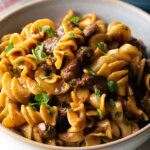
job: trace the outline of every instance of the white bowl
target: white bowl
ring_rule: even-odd
[[[133,37],[141,38],[144,42],[147,47],[147,50],[150,54],[150,16],[143,11],[135,7],[125,3],[119,1],[113,0],[44,0],[38,1],[36,0],[18,9],[4,17],[0,18],[0,36],[8,33],[20,31],[23,26],[27,24],[40,18],[49,18],[56,22],[63,18],[69,9],[71,9],[78,13],[82,14],[91,13],[95,13],[99,17],[106,21],[108,23],[114,21],[120,21],[128,25],[131,29]],[[88,147],[79,147],[79,148],[51,146],[50,145],[42,144],[29,140],[12,132],[11,130],[5,128],[0,125],[0,129],[11,136],[21,141],[21,144],[25,149],[40,150],[50,149],[55,150],[95,150],[93,149],[100,150],[133,150],[147,140],[150,136],[150,124],[149,124],[143,128],[139,131],[131,135],[113,142],[106,144]],[[15,140],[16,144],[20,143]]]

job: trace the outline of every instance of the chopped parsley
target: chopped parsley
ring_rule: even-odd
[[[127,27],[123,25],[121,27],[126,31],[128,31],[128,27]]]
[[[10,42],[6,48],[5,50],[5,54],[7,54],[10,50],[14,48],[14,43],[12,42]]]
[[[119,118],[120,116],[121,118],[121,112],[116,112],[115,115],[115,117]]]
[[[32,52],[35,58],[37,63],[40,64],[40,60],[43,59],[45,60],[49,58],[49,56],[46,56],[44,52],[43,54],[43,43],[42,45],[38,45],[34,51],[32,48]]]
[[[95,90],[95,91],[96,98],[97,102],[100,96],[100,89],[99,91],[96,87]]]
[[[33,109],[33,110],[37,111],[39,109],[36,109],[40,106],[39,105],[38,103],[31,103],[27,105]]]
[[[77,36],[73,33],[72,32],[69,34],[71,38],[78,38],[78,36]]]
[[[43,91],[43,89],[38,83],[37,85],[38,89],[41,91]]]
[[[110,81],[106,84],[108,85],[108,89],[109,89],[111,93],[113,92],[118,88],[119,84],[118,84],[114,81]]]
[[[110,98],[109,103],[113,109],[115,107],[115,103],[113,99],[111,99]]]
[[[46,135],[50,132],[51,128],[51,126],[48,126],[47,130],[44,132],[44,135]]]
[[[95,73],[90,67],[86,67],[86,68],[94,77],[96,75],[96,71]]]
[[[40,32],[45,31],[52,37],[56,34],[55,33],[53,29],[51,27],[47,26],[40,26],[38,27]]]
[[[19,61],[18,64],[18,66],[20,66],[24,64],[24,61]]]
[[[108,53],[110,54],[106,53],[105,54],[104,48],[104,44],[102,43],[97,43],[97,47],[98,47],[101,53],[102,54],[106,56],[111,56],[113,54]]]
[[[36,101],[33,103],[28,104],[28,106],[35,110],[39,110],[40,109],[40,105],[43,105],[41,104],[45,105],[46,108],[49,109],[53,107],[48,104],[48,103],[50,99],[50,97],[45,93],[42,93],[35,95],[34,99]]]
[[[97,112],[99,117],[103,116],[102,115],[101,109],[99,108],[97,108]]]
[[[67,51],[66,51],[62,54],[65,55],[69,52]]]
[[[75,16],[75,17],[67,19],[67,21],[69,21],[75,24],[78,24],[80,20],[80,17],[79,16]]]
[[[52,116],[52,112],[49,112],[49,116],[51,117]]]
[[[85,50],[88,48],[83,47],[82,50],[84,55],[87,55],[87,51]]]
[[[13,69],[13,73],[16,74],[19,72],[17,69]]]
[[[132,125],[132,121],[128,121],[126,122],[125,123],[126,126],[131,126]]]
[[[70,87],[70,88],[74,89],[74,86],[70,83],[68,83]]]
[[[62,107],[66,107],[68,105],[64,102],[61,102],[60,105]]]
[[[51,79],[51,76],[40,76],[40,79],[44,80],[45,79]]]

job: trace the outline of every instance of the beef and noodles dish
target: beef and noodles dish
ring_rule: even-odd
[[[50,19],[40,19],[23,27],[20,33],[15,33],[4,35],[1,39],[0,48],[1,52],[0,57],[0,121],[2,125],[13,130],[27,138],[42,143],[51,145],[79,147],[97,145],[113,141],[127,136],[136,132],[149,123],[150,109],[150,59],[147,59],[146,48],[141,39],[132,38],[130,28],[126,25],[120,22],[112,22],[106,26],[104,21],[97,18],[95,14],[90,13],[82,17],[73,15],[71,9],[66,16],[60,21],[57,27]]]

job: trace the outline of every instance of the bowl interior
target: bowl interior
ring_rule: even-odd
[[[5,34],[15,32],[20,32],[22,27],[23,27],[27,24],[41,18],[49,18],[55,22],[56,23],[57,23],[66,15],[68,10],[71,9],[78,15],[78,14],[83,15],[89,13],[95,13],[98,17],[102,19],[107,23],[109,23],[113,21],[120,21],[125,24],[127,24],[130,28],[132,32],[132,36],[139,38],[141,38],[147,47],[147,50],[150,57],[150,16],[142,11],[124,3],[119,4],[114,0],[64,0],[47,0],[43,1],[40,1],[33,5],[29,5],[25,7],[22,9],[20,9],[4,18],[0,19],[0,37]]]

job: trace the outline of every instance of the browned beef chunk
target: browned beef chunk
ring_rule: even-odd
[[[80,87],[85,87],[93,91],[94,91],[95,88],[99,89],[102,93],[107,93],[108,91],[107,83],[106,79],[102,77],[96,76],[83,75],[81,78],[80,80],[80,78],[71,80],[70,84],[71,83],[74,87],[78,87],[82,86]]]
[[[62,105],[69,104],[72,102],[71,96],[70,92],[66,92],[68,93],[62,94],[57,96],[57,100],[58,104]]]
[[[56,31],[57,35],[59,36],[63,36],[65,34],[63,26],[60,26]]]
[[[136,38],[132,38],[127,42],[137,47],[142,53],[142,57],[147,57],[146,52],[146,47],[143,42],[139,42]]]
[[[92,54],[92,50],[88,47],[82,47],[77,51],[76,56],[74,59],[69,62],[67,62],[63,69],[61,71],[61,77],[66,81],[70,81],[72,79],[77,78],[81,76],[82,72],[84,66],[87,65],[87,64],[89,60],[89,58]]]
[[[70,127],[67,117],[67,108],[64,108],[60,107],[59,110],[59,112],[56,124],[56,129],[57,133],[61,133],[66,132],[69,127]]]
[[[37,127],[38,127],[39,135],[40,133],[41,138],[46,139],[51,139],[55,138],[56,132],[55,128],[51,126],[49,129],[50,130],[48,130],[48,126],[43,122],[41,123],[39,123]],[[47,133],[47,129],[48,131]]]
[[[46,53],[46,54],[51,55],[53,55],[53,52],[57,44],[60,39],[60,37],[51,37],[53,38],[49,38],[43,42],[43,46],[45,46],[43,48]]]
[[[95,33],[98,29],[98,25],[94,23],[95,24],[92,24],[84,28],[83,32],[85,37],[88,37]]]

